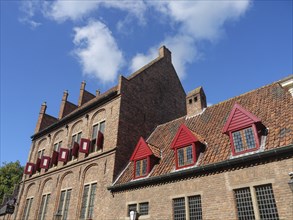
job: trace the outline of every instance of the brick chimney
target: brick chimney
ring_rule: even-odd
[[[196,115],[202,112],[207,106],[206,97],[204,91],[202,87],[198,87],[187,94],[186,99],[186,103],[187,115],[188,117]]]
[[[46,102],[43,102],[41,106],[41,108],[39,114],[38,120],[36,125],[35,132],[36,134],[39,130],[40,131],[41,126],[44,116],[46,112],[47,107]]]
[[[85,89],[86,84],[84,80],[81,84],[80,91],[80,93],[78,103],[78,107],[82,106],[85,103],[96,97],[96,96],[85,90]]]
[[[65,106],[67,101],[68,96],[68,92],[66,89],[63,93],[63,95],[62,99],[59,113],[59,117],[58,117],[59,119],[63,118],[64,110],[65,110]]]
[[[163,46],[159,48],[159,57],[163,57],[169,62],[171,62],[171,53],[169,49],[164,46]]]

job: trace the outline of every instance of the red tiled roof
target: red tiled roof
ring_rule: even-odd
[[[154,146],[162,152],[159,163],[154,166],[152,171],[150,177],[158,176],[170,173],[175,169],[174,152],[171,148],[171,143],[181,124],[185,124],[201,141],[205,141],[207,146],[199,163],[198,166],[206,165],[228,160],[231,155],[230,140],[228,135],[222,133],[223,128],[235,103],[237,103],[260,119],[262,123],[268,130],[268,134],[265,143],[265,151],[293,144],[293,99],[290,93],[283,88],[282,88],[278,82],[271,84],[209,107],[201,114],[189,118],[183,117],[158,126],[146,141],[149,145]],[[123,184],[131,181],[133,176],[133,163],[130,164],[116,181],[115,185]]]

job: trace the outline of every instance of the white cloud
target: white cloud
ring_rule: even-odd
[[[98,21],[91,21],[87,26],[74,28],[75,34],[73,42],[77,48],[73,51],[82,66],[83,72],[84,74],[89,76],[94,77],[100,80],[104,83],[112,82],[116,79],[118,74],[118,70],[123,66],[124,60],[122,52],[119,49],[112,34],[108,28],[102,23]]]
[[[222,33],[226,22],[236,20],[242,16],[247,10],[250,4],[250,0],[237,1],[175,1],[147,2],[155,9],[169,18],[169,22],[173,23],[178,29],[176,34],[172,36],[168,36],[160,43],[166,45],[172,52],[173,62],[179,76],[183,79],[186,74],[186,66],[200,58],[200,53],[198,52],[197,45],[200,41],[205,40],[212,41],[217,40]],[[147,54],[138,54],[133,58],[131,68],[132,72],[136,68],[141,67],[143,61],[149,60],[154,54],[152,51],[161,45],[156,46],[151,48]]]

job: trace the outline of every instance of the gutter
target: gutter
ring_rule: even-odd
[[[36,139],[41,136],[42,136],[59,127],[63,125],[65,125],[69,122],[79,117],[85,113],[86,112],[97,106],[95,105],[100,105],[105,104],[109,100],[117,96],[118,92],[116,91],[112,91],[114,92],[111,92],[107,95],[85,107],[79,110],[71,115],[68,115],[68,117],[64,117],[64,118],[58,121],[41,131],[31,136],[32,141]]]
[[[151,177],[147,179],[139,180],[132,182],[125,183],[117,185],[113,185],[106,188],[112,192],[116,192],[147,185],[159,183],[170,181],[174,181],[176,179],[182,179],[186,177],[191,176],[212,172],[217,170],[245,163],[258,161],[261,159],[267,159],[272,157],[289,156],[293,156],[293,144],[275,149],[262,152],[242,157],[235,158],[215,163],[188,169],[177,172],[170,173],[159,176]]]

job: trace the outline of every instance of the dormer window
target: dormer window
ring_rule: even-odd
[[[171,146],[174,150],[175,154],[176,169],[180,169],[186,167],[193,166],[196,162],[203,145],[201,143],[198,138],[200,136],[198,135],[188,129],[185,125],[181,125],[179,129],[172,142]]]
[[[193,145],[191,145],[177,149],[178,166],[178,167],[182,167],[186,166],[193,165],[195,161],[194,158],[194,154]]]
[[[224,127],[222,132],[229,135],[231,144],[231,150],[233,156],[253,151],[258,150],[260,145],[260,137],[261,131],[264,127],[261,122],[262,121],[239,105],[235,104]]]
[[[146,157],[145,159],[137,160],[135,163],[135,177],[141,177],[146,176],[148,172],[147,171],[147,161],[148,161]]]
[[[134,162],[133,164],[134,166],[134,179],[138,178],[145,177],[149,174],[153,167],[157,162],[159,157],[159,149],[146,143],[143,138],[140,138],[140,139],[132,155],[130,160]]]

